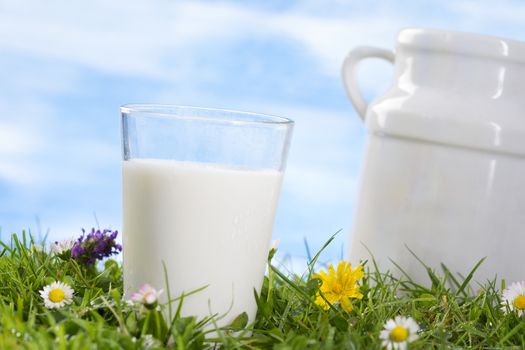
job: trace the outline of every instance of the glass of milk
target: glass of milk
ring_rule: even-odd
[[[168,282],[172,299],[206,286],[201,292],[185,297],[181,314],[202,317],[213,315],[224,316],[218,320],[217,325],[226,325],[244,311],[252,322],[256,312],[254,289],[259,291],[262,284],[283,175],[294,122],[285,118],[245,112],[169,105],[148,105],[137,104],[121,106],[123,145],[122,177],[123,183],[123,242],[124,288],[128,295],[146,283],[165,290]],[[164,275],[163,263],[167,271],[167,282]]]

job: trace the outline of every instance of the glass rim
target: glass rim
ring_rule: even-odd
[[[121,113],[139,113],[144,114],[149,117],[157,117],[178,120],[189,120],[208,121],[216,123],[223,123],[235,125],[293,125],[294,121],[288,118],[272,115],[260,113],[230,109],[207,107],[201,107],[184,105],[168,104],[150,104],[132,103],[120,106]],[[176,110],[186,110],[204,112],[220,112],[225,114],[228,118],[224,119],[213,115],[186,115],[183,113],[177,113]],[[242,117],[249,117],[254,119],[246,119]],[[168,110],[173,108],[173,111]]]

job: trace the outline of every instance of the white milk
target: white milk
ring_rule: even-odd
[[[256,308],[253,290],[259,291],[262,283],[282,179],[282,172],[269,170],[254,171],[167,160],[134,160],[122,162],[123,178],[123,234],[124,286],[127,294],[137,290],[144,283],[166,290],[162,262],[166,265],[172,298],[207,285],[206,289],[185,299],[182,310],[184,315],[208,316],[215,313],[228,315],[217,324],[226,325],[238,315],[246,310],[251,321],[255,318]]]

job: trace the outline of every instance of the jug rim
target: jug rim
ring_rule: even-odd
[[[513,61],[525,62],[525,42],[496,36],[473,33],[421,27],[409,27],[401,30],[398,35],[398,47],[417,48],[425,50],[454,54],[458,54],[508,60]]]

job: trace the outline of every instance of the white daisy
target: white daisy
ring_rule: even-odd
[[[141,340],[142,346],[140,347],[144,350],[147,350],[155,348],[161,345],[158,340],[156,340],[151,334],[147,334],[143,336],[142,335]]]
[[[72,303],[72,299],[74,291],[70,286],[62,282],[54,282],[46,286],[39,292],[44,301],[45,307],[51,309],[56,308],[60,308],[64,306]]]
[[[504,312],[511,311],[516,311],[519,317],[525,314],[525,281],[513,283],[503,291],[502,296],[502,307]]]
[[[404,350],[410,342],[415,341],[418,337],[417,333],[420,329],[417,323],[410,317],[397,316],[393,319],[391,319],[386,322],[383,329],[380,334],[380,337],[383,341],[381,345],[389,350]]]
[[[145,305],[151,305],[155,304],[160,296],[163,292],[163,289],[157,290],[148,284],[145,284],[140,287],[139,291],[131,295],[131,300],[135,302],[141,303]]]
[[[56,241],[50,245],[50,247],[51,251],[57,255],[59,255],[66,252],[71,250],[75,244],[76,240],[72,239],[67,239],[60,241]]]

